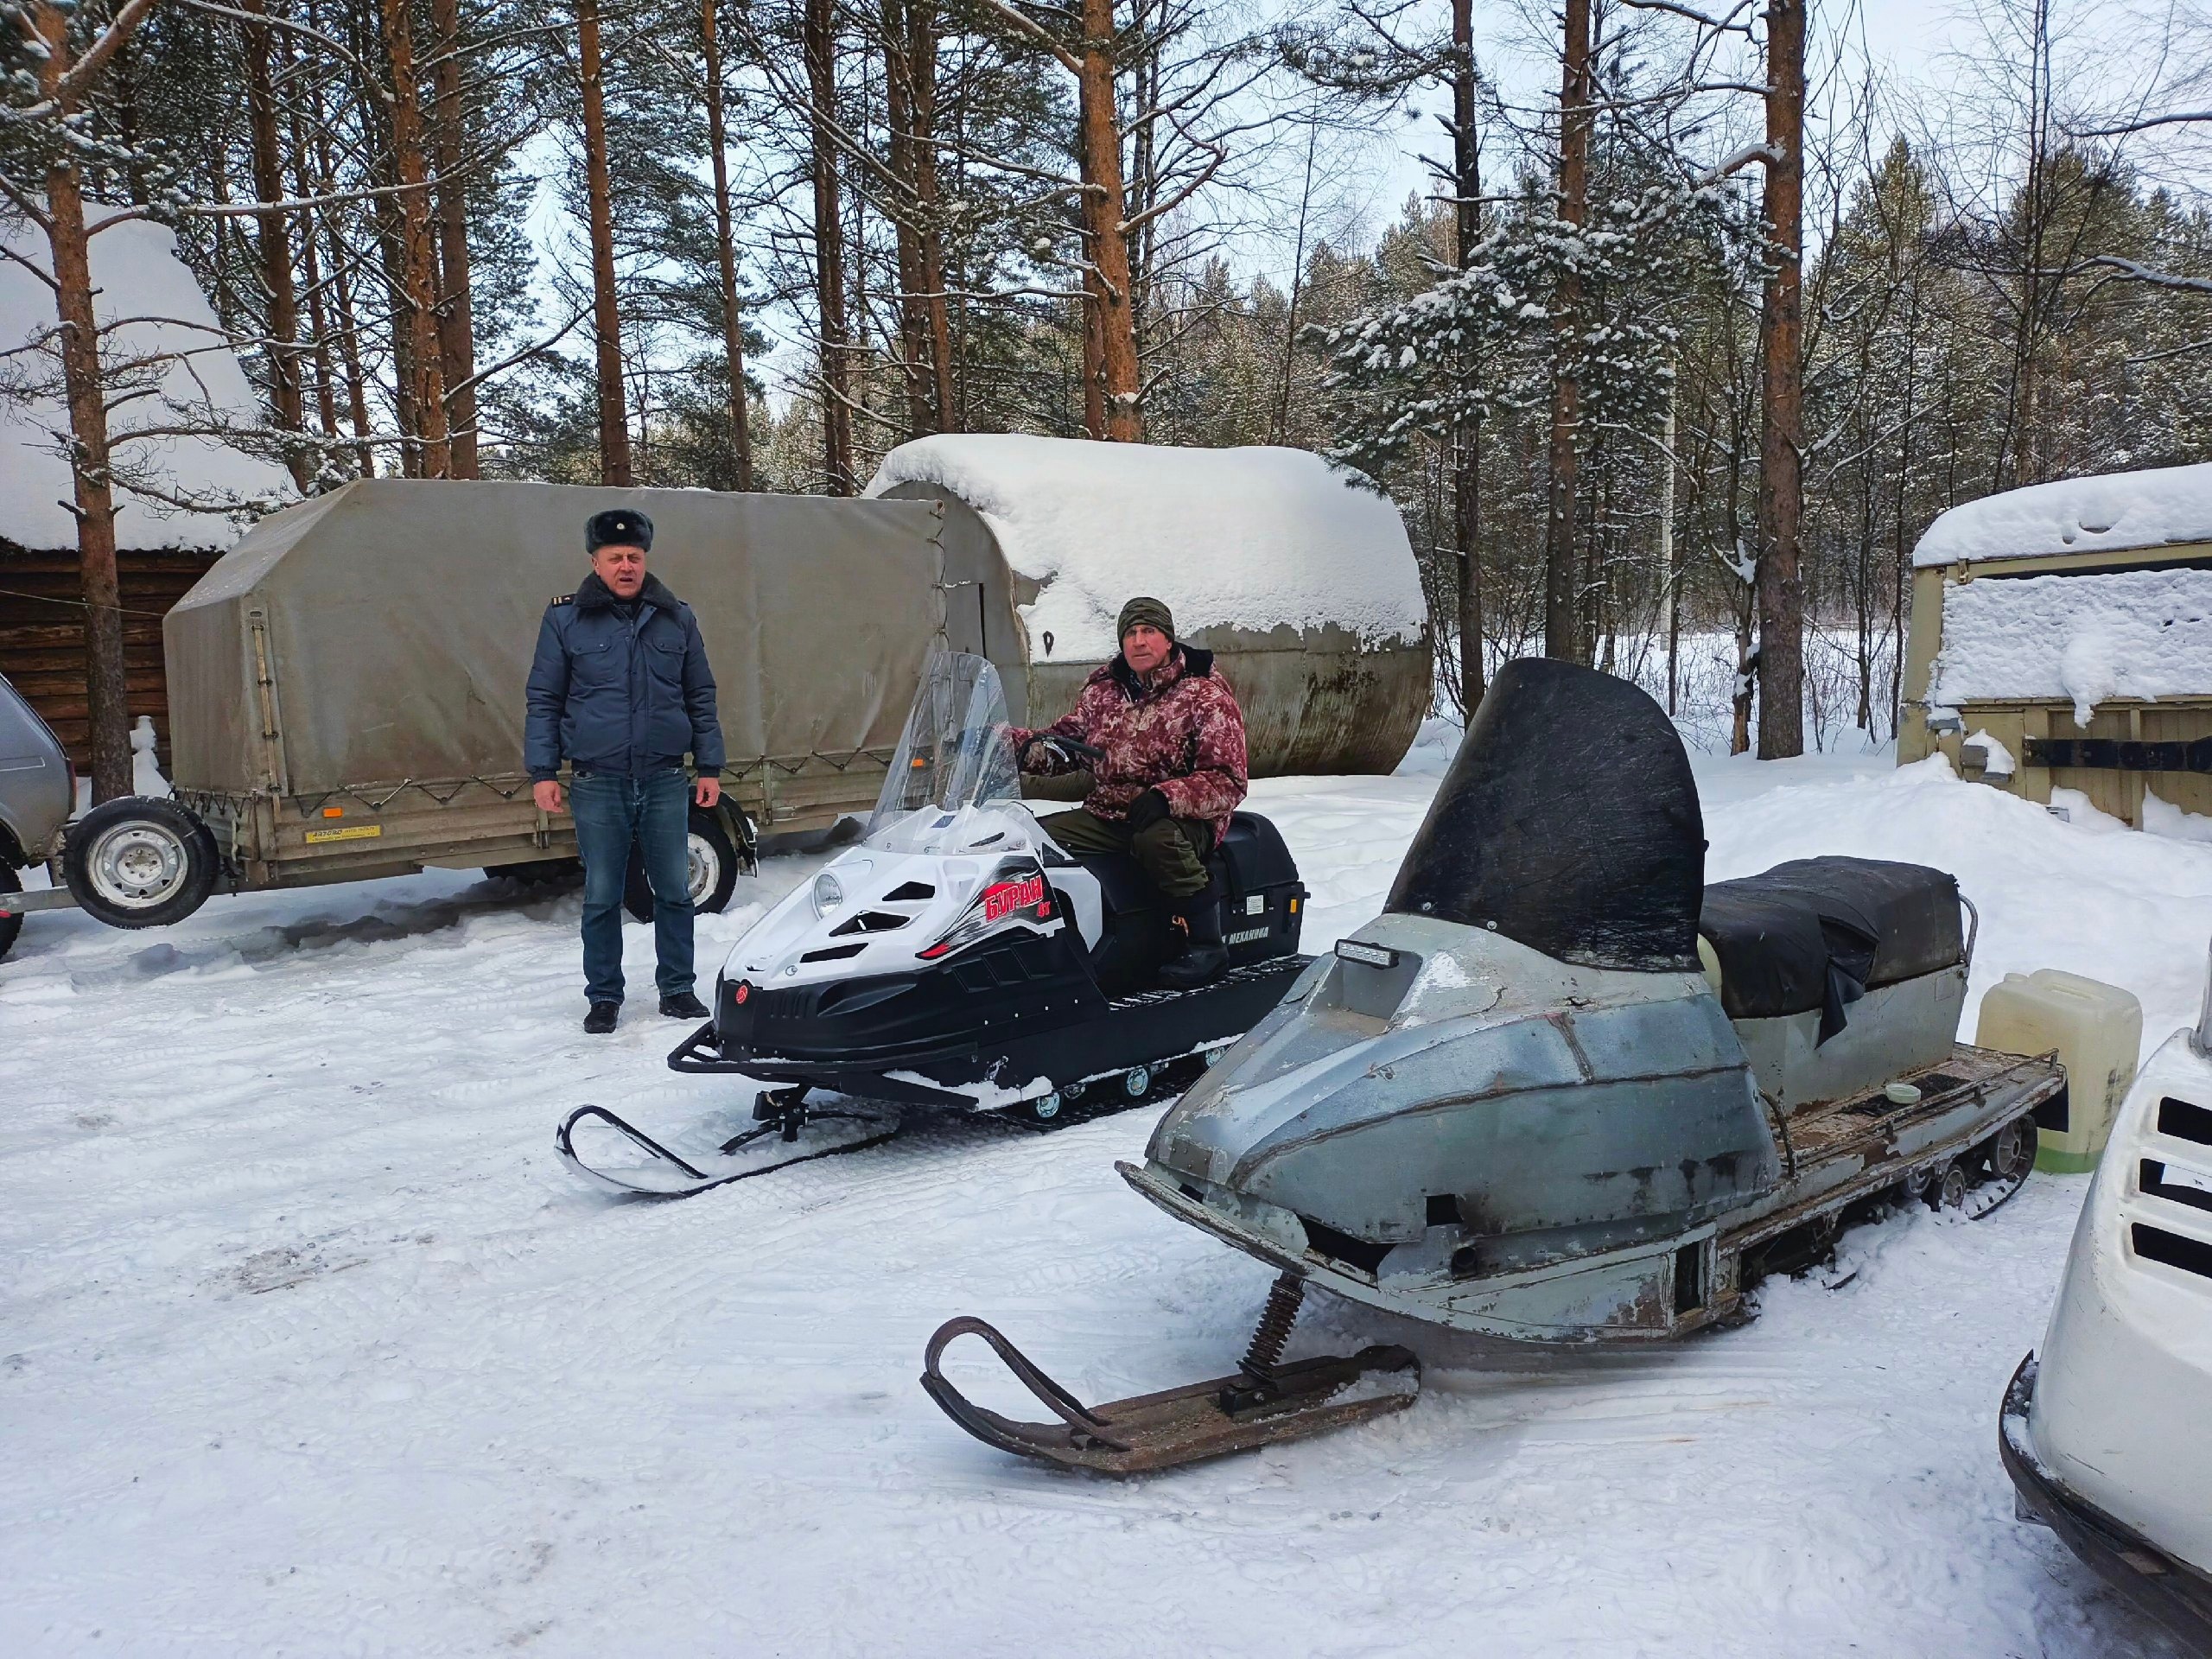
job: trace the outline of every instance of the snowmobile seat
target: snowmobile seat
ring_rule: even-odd
[[[1820,1010],[1822,1044],[1843,1030],[1848,1006],[1870,991],[1958,964],[1964,956],[1957,884],[1953,875],[1924,866],[1833,855],[1786,862],[1755,876],[1707,886],[1704,891],[1699,931],[1719,963],[1722,1006],[1732,1020],[1768,1019]]]

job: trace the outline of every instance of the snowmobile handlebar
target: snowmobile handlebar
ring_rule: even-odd
[[[1039,735],[1030,741],[1059,751],[1065,759],[1071,755],[1091,763],[1104,759],[1105,753],[1103,749],[1071,738],[1058,735]]]

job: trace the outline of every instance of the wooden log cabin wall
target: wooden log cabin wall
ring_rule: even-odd
[[[29,550],[0,542],[0,676],[4,676],[53,728],[82,775],[89,772],[86,670],[83,607],[76,550]],[[161,618],[220,556],[220,550],[119,550],[118,556],[130,715],[152,717],[158,738],[157,760],[168,772],[171,740]]]

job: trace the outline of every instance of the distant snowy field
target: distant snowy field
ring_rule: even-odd
[[[890,1146],[673,1205],[617,1202],[579,1185],[553,1156],[551,1128],[572,1104],[596,1100],[652,1127],[745,1108],[737,1088],[664,1070],[677,1031],[639,997],[614,1039],[581,1035],[575,898],[543,900],[461,874],[215,901],[184,927],[138,936],[40,914],[0,978],[0,1651],[11,1655],[1080,1655],[2099,1656],[2168,1651],[2046,1533],[2017,1522],[1994,1443],[2001,1387],[2040,1333],[2085,1182],[2043,1177],[1983,1224],[1916,1214],[1850,1236],[1835,1270],[1768,1287],[1757,1323],[1660,1352],[1535,1361],[1317,1303],[1293,1349],[1410,1339],[1428,1364],[1423,1398],[1404,1415],[1334,1436],[1125,1484],[1027,1466],[972,1442],[915,1385],[925,1338],[952,1313],[986,1315],[1080,1393],[1103,1398],[1225,1371],[1241,1350],[1269,1273],[1141,1204],[1111,1169],[1141,1151],[1153,1110],[1040,1135],[978,1121],[925,1123]],[[1982,913],[1974,996],[2009,970],[2056,965],[2125,984],[2144,1000],[2147,1046],[2192,1016],[2212,926],[2212,847],[2087,824],[1874,753],[1783,763],[1700,758],[1713,880],[1823,851],[1918,860],[1955,870]],[[1397,778],[1279,779],[1258,785],[1313,887],[1309,949],[1371,916],[1435,784],[1419,770]],[[709,971],[755,912],[745,906],[701,925]],[[815,861],[785,857],[764,871],[760,901],[806,878]],[[630,929],[632,985],[650,984],[650,931]],[[955,1372],[988,1401],[1007,1402],[979,1364]]]

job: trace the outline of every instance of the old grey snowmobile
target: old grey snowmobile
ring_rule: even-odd
[[[1619,678],[1535,659],[1501,670],[1402,866],[1382,913],[1309,968],[1274,1011],[1168,1111],[1125,1179],[1160,1209],[1281,1269],[1249,1352],[1231,1376],[1095,1408],[1073,1399],[981,1320],[954,1319],[929,1344],[923,1384],[963,1427],[1007,1452],[1119,1472],[1162,1467],[1313,1432],[1404,1406],[1418,1387],[1415,1357],[1399,1346],[1285,1365],[1281,1357],[1307,1283],[1420,1321],[1534,1344],[1636,1343],[1677,1337],[1747,1312],[1744,1294],[1762,1273],[1817,1260],[1842,1224],[1888,1202],[1920,1198],[1983,1213],[2015,1191],[2032,1166],[2037,1109],[2063,1109],[2064,1076],[2053,1058],[2020,1058],[1956,1043],[1972,944],[1954,878],[1922,867],[1838,857],[1802,861],[1706,888],[1701,815],[1686,753],[1663,710]],[[963,1333],[983,1337],[1059,1421],[1021,1423],[974,1405],[941,1372],[944,1346]]]

